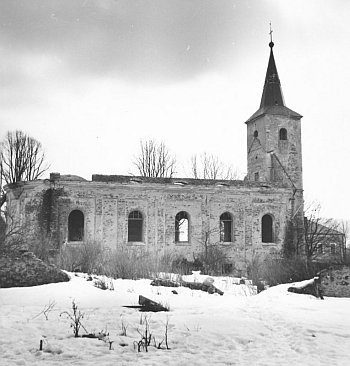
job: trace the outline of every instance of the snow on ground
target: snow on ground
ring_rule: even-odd
[[[71,282],[32,287],[0,289],[0,365],[100,365],[165,365],[169,366],[182,365],[313,365],[350,365],[350,299],[326,297],[323,301],[310,296],[286,292],[290,284],[273,287],[253,297],[253,287],[237,284],[233,278],[215,278],[214,285],[226,293],[222,296],[182,287],[176,288],[150,286],[150,280],[113,280],[114,291],[95,288],[92,281],[86,281],[87,275],[70,273]],[[108,339],[74,338],[70,323],[63,311],[71,312],[74,299],[79,310],[85,314],[82,323],[88,332],[95,333],[108,331],[112,347],[110,351]],[[146,324],[139,324],[145,315],[148,319],[150,330],[158,343],[164,339],[165,325],[168,320],[168,343],[170,350],[149,347],[148,352],[135,350],[134,344],[140,340]],[[170,312],[142,313],[135,309],[126,308],[122,305],[137,305],[140,294],[170,307]],[[55,306],[48,314],[48,321],[42,312],[54,300]],[[201,281],[204,277],[196,275],[185,279]],[[123,323],[127,327],[126,336],[121,336]],[[43,351],[39,351],[40,340],[43,340]],[[86,333],[82,328],[80,334]],[[171,292],[177,290],[177,295]]]

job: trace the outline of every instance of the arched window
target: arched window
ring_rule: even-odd
[[[279,139],[282,140],[287,140],[287,130],[285,128],[281,128],[279,132]]]
[[[233,227],[232,222],[233,224],[232,216],[230,213],[226,212],[220,216],[220,241],[223,242],[233,242],[232,237]]]
[[[267,214],[262,217],[262,223],[261,221],[262,229],[262,242],[266,243],[270,243],[274,242],[273,233],[273,219],[271,215]]]
[[[259,131],[255,130],[253,135],[254,135],[255,138],[259,137],[258,136],[258,132]]]
[[[84,237],[84,217],[83,213],[79,210],[74,210],[69,214],[68,221],[68,241],[83,241]]]
[[[142,240],[143,226],[143,218],[141,212],[140,212],[136,210],[130,213],[128,217],[128,242],[141,242]]]
[[[176,215],[175,220],[175,242],[188,242],[189,240],[189,218],[188,214],[184,211],[181,211]]]

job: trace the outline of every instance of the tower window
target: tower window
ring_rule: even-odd
[[[285,128],[281,128],[279,132],[279,139],[282,140],[287,140],[287,130]]]
[[[175,220],[175,242],[188,242],[189,240],[189,219],[188,215],[185,211],[181,211],[176,215]]]
[[[254,176],[254,180],[257,181],[259,181],[259,172],[255,172]]]
[[[220,241],[223,242],[232,242],[232,235],[233,223],[232,216],[230,213],[226,212],[220,216]]]
[[[254,137],[257,138],[258,136],[258,132],[256,129],[254,132]]]
[[[82,241],[84,238],[84,217],[83,213],[79,210],[74,210],[69,214],[68,221],[68,241]]]
[[[273,219],[271,215],[267,214],[262,217],[261,225],[262,227],[262,242],[265,243],[270,243],[274,242],[273,233]]]
[[[133,211],[129,214],[128,221],[128,242],[141,242],[142,240],[143,222],[143,218],[141,212],[137,211]]]

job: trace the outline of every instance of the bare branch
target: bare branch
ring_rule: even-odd
[[[317,203],[305,204],[304,233],[305,251],[306,257],[310,260],[314,260],[325,259],[335,261],[339,261],[344,257],[345,237],[344,233],[341,230],[340,222],[330,218],[326,219],[321,216],[321,204]],[[299,240],[297,241],[301,242],[303,241]]]
[[[36,180],[50,167],[45,161],[45,155],[40,142],[19,130],[12,132],[7,132],[4,139],[0,144],[0,172],[1,190],[2,190],[0,203],[4,203],[4,199],[3,184],[7,184],[30,180]]]
[[[133,163],[137,168],[140,175],[147,177],[174,177],[176,173],[176,158],[170,152],[163,142],[158,143],[154,140],[148,140],[144,141],[140,140],[140,153],[135,159]]]
[[[229,166],[225,165],[218,157],[212,154],[208,154],[205,152],[198,156],[196,154],[192,155],[190,159],[190,176],[195,179],[232,180],[238,179],[238,171]]]
[[[13,132],[8,132],[5,137],[5,138],[1,144],[0,159],[2,177],[7,184],[27,180],[34,180],[39,178],[49,167],[45,162],[45,155],[42,149],[41,143],[21,131],[17,131]]]

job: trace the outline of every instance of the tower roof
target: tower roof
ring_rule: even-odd
[[[269,45],[270,49],[270,54],[268,66],[266,74],[263,92],[260,105],[260,108],[275,105],[281,106],[285,106],[284,100],[282,92],[280,80],[278,74],[276,65],[273,53],[273,49],[274,43],[270,41]]]
[[[293,111],[285,106],[285,102],[283,96],[280,80],[278,74],[273,52],[274,43],[272,41],[269,43],[270,51],[270,55],[266,74],[262,97],[259,110],[254,113],[248,120],[248,122],[264,114],[285,115],[289,117],[298,119],[302,117],[301,115]]]

